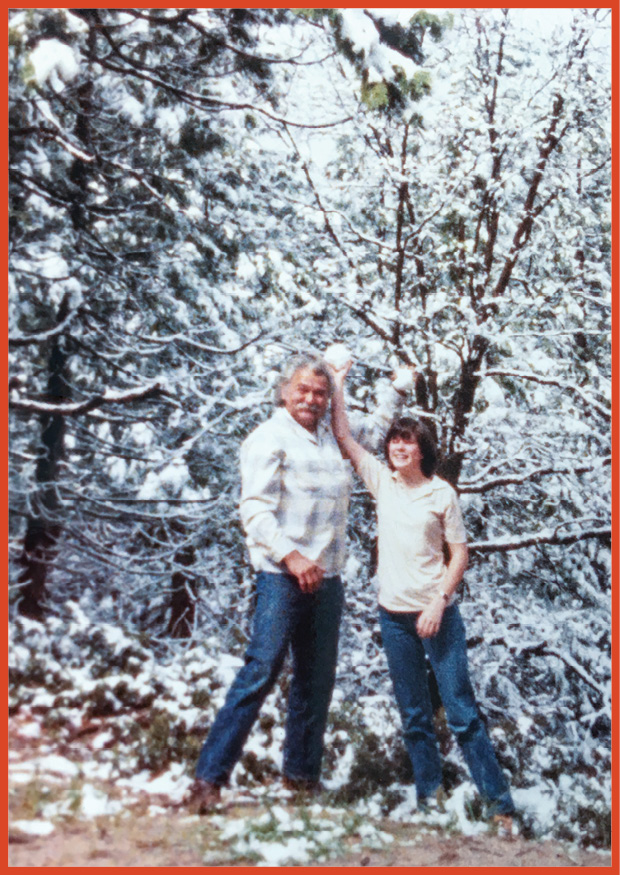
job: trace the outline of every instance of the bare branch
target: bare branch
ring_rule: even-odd
[[[525,535],[514,538],[508,536],[492,541],[482,541],[469,544],[470,551],[476,553],[508,552],[515,550],[533,546],[548,545],[569,545],[590,538],[611,538],[611,526],[585,529],[578,533],[570,534],[559,534],[557,530],[546,529],[536,534]]]
[[[573,659],[567,654],[553,648],[545,646],[543,653],[554,656],[562,661],[568,667],[572,670],[584,681],[592,688],[597,691],[603,700],[610,700],[610,694],[608,690],[602,689],[600,684]]]
[[[44,332],[28,335],[17,336],[9,337],[9,347],[17,347],[26,346],[30,344],[41,343],[46,341],[62,333],[75,316],[76,311],[74,310],[69,313],[67,317],[54,328]]]
[[[18,399],[10,399],[9,404],[11,408],[30,413],[67,416],[71,416],[84,413],[108,403],[122,404],[157,396],[163,394],[162,388],[158,382],[148,387],[126,392],[112,392],[107,390],[84,401],[71,404],[56,404],[31,400],[25,401]]]
[[[590,472],[611,464],[611,456],[607,456],[592,465],[575,467],[568,466],[539,468],[521,475],[509,475],[479,484],[471,483],[459,483],[459,493],[463,494],[484,493],[499,487],[509,485],[518,485],[547,476],[565,474],[573,474],[577,475]]]
[[[508,370],[490,369],[479,375],[482,376],[502,376],[530,380],[542,384],[555,386],[562,389],[576,394],[588,405],[592,407],[606,419],[611,422],[611,410],[601,404],[582,390],[579,386],[554,378],[544,377],[540,375],[524,372]]]
[[[279,124],[300,128],[318,130],[337,126],[353,120],[354,116],[349,116],[333,121],[316,124],[309,124],[279,117],[251,103],[236,103],[229,101],[222,101],[210,96],[208,97],[187,89],[174,86],[152,73],[147,73],[135,67],[129,59],[123,56],[123,60],[130,66],[120,66],[111,62],[108,58],[99,57],[95,59],[99,65],[107,69],[126,75],[130,74],[149,82],[178,97],[187,103],[196,107],[211,109],[215,111],[248,111],[255,112]]]
[[[161,338],[157,337],[151,337],[144,335],[136,335],[140,339],[152,343],[166,345],[172,342],[177,342],[181,341],[204,352],[221,355],[233,355],[245,349],[266,335],[262,330],[259,334],[246,341],[240,346],[233,349],[226,349],[210,346],[191,339],[184,334],[180,333]]]

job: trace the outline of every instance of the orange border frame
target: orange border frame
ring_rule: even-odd
[[[620,358],[620,350],[618,338],[619,308],[614,297],[620,293],[619,245],[618,236],[620,221],[618,150],[620,127],[619,89],[620,85],[620,29],[618,0],[612,0],[610,8],[612,12],[612,158],[613,162],[612,177],[612,300],[614,304],[612,311],[612,336],[616,342],[612,343],[613,408],[612,429],[612,446],[616,447],[615,440],[618,436],[619,425],[618,418],[618,370]],[[612,662],[614,669],[612,684],[612,867],[613,872],[620,871],[620,839],[619,806],[620,796],[618,758],[619,735],[620,681],[617,665],[620,650],[617,641],[620,599],[616,584],[620,547],[618,543],[618,504],[620,496],[620,487],[617,464],[613,464],[612,469]],[[6,27],[8,45],[8,8],[43,8],[57,6],[47,2],[8,5]],[[125,7],[129,4],[115,1],[105,4],[85,3],[84,7],[101,8]],[[275,8],[282,7],[297,8],[286,4],[246,3],[242,7]],[[169,4],[156,1],[151,3],[133,3],[135,7],[143,6],[168,8]],[[8,362],[6,357],[2,365],[5,376],[4,387],[8,382]],[[347,8],[373,8],[373,4],[347,4]],[[454,9],[463,7],[448,7],[428,3],[424,8]],[[500,8],[498,3],[475,4],[482,8]],[[3,146],[5,166],[8,166],[8,149],[6,139]],[[212,7],[236,7],[235,3],[213,3]],[[541,8],[528,4],[516,4],[508,8]],[[511,867],[493,867],[496,872],[511,872]],[[235,867],[234,872],[252,872],[253,868]],[[586,871],[597,872],[599,867],[581,867]],[[550,8],[572,8],[549,3]],[[408,4],[397,3],[393,7],[408,8]],[[450,867],[431,867],[441,871],[449,871]],[[7,423],[6,439],[8,456],[8,427]],[[182,3],[176,8],[195,5]],[[300,870],[311,871],[305,867],[294,867]],[[8,564],[8,544],[5,548]],[[273,867],[264,867],[273,871],[279,871]],[[8,124],[8,105],[5,111]],[[7,78],[6,67],[2,77]]]

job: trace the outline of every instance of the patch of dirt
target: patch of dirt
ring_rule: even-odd
[[[190,867],[203,865],[200,843],[196,842],[187,826],[177,822],[177,817],[146,817],[137,819],[132,815],[128,821],[106,822],[101,818],[96,822],[78,822],[58,828],[54,833],[46,837],[24,836],[9,833],[9,867],[143,867],[177,866]]]
[[[127,818],[100,818],[95,822],[76,822],[60,826],[48,837],[23,836],[17,832],[9,835],[9,867],[188,867],[203,866],[208,839],[214,835],[208,818],[189,818],[178,812],[152,816],[138,816],[136,811]],[[415,825],[400,825],[396,828],[388,820],[378,824],[382,829],[395,835],[395,840],[388,850],[360,852],[352,848],[346,856],[303,865],[308,866],[375,867],[611,867],[611,855],[581,850],[552,841],[529,841],[520,837],[508,839],[490,835],[469,837],[423,832]],[[246,867],[249,862],[226,858],[224,851],[215,859],[211,850],[207,866]],[[232,817],[241,816],[239,808],[226,812]],[[260,814],[261,806],[255,806],[252,813]],[[246,817],[250,813],[246,808],[242,814]]]

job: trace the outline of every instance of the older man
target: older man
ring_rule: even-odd
[[[343,603],[343,588],[339,575],[344,559],[350,475],[329,427],[322,421],[330,402],[332,383],[329,367],[315,355],[295,356],[282,377],[278,409],[244,441],[241,451],[242,486],[240,512],[256,577],[257,600],[251,639],[245,655],[245,663],[236,676],[200,754],[189,803],[198,812],[208,811],[220,799],[220,788],[228,781],[264,700],[273,687],[289,648],[292,656],[292,678],[289,692],[283,765],[285,786],[310,789],[318,784],[327,715],[334,683],[339,626]]]

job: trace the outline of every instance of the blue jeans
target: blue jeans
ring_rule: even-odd
[[[257,599],[251,639],[245,655],[245,665],[239,670],[228,692],[225,703],[217,715],[200,755],[196,771],[197,777],[218,785],[226,783],[242,752],[243,747],[265,698],[273,688],[289,647],[292,653],[292,678],[289,695],[283,763],[284,774],[291,778],[315,781],[319,778],[327,716],[335,679],[339,624],[343,605],[343,587],[339,577],[324,578],[318,592],[307,594],[302,592],[296,579],[290,575],[260,572],[256,579]]]
[[[421,639],[416,630],[417,613],[396,613],[380,608],[381,629],[391,677],[402,720],[404,741],[413,767],[418,799],[422,801],[436,792],[441,783],[442,775],[438,745],[433,725],[433,715],[425,659],[427,655],[435,674],[449,727],[455,734],[472,777],[491,814],[510,814],[515,811],[507,780],[497,761],[493,747],[480,717],[468,672],[465,630],[457,605],[452,605],[445,608],[439,632],[434,637]]]

